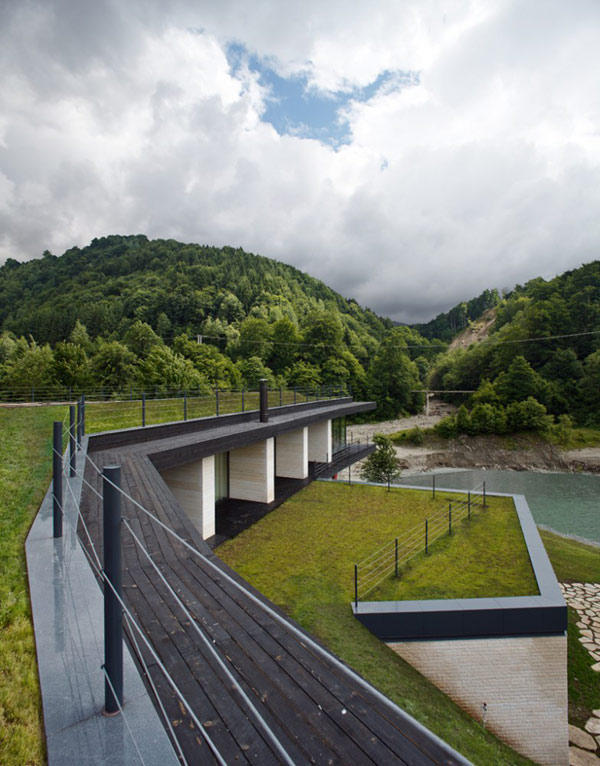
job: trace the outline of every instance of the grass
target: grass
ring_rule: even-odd
[[[5,766],[45,763],[45,753],[38,682],[23,548],[26,534],[50,482],[52,421],[63,419],[67,409],[62,407],[0,409],[0,664],[0,762]],[[345,586],[341,589],[328,583],[326,574],[331,561],[324,555],[311,575],[300,572],[282,586],[274,575],[264,587],[265,592],[285,607],[292,616],[321,638],[335,652],[411,713],[478,764],[525,764],[529,762],[500,743],[417,672],[360,625],[352,616],[348,607],[351,577],[344,568]],[[578,633],[572,617],[569,628],[569,689],[571,721],[580,725],[588,710],[600,708],[597,674],[590,670],[591,660],[577,639]],[[597,549],[542,531],[543,539],[559,580],[600,582],[600,557]],[[98,416],[93,431],[140,424],[116,419],[109,426]],[[242,535],[237,540],[236,558],[240,560],[252,550],[249,539]],[[333,544],[337,541],[329,532],[329,510],[320,510],[322,532]],[[283,546],[276,542],[276,548],[289,546],[306,532],[301,525],[295,527]],[[321,598],[302,602],[300,597],[314,588]],[[255,569],[246,576],[253,581],[263,572]],[[359,527],[363,537],[371,531],[367,525]],[[395,532],[387,530],[383,543]],[[361,524],[356,518],[346,526]],[[98,406],[89,404],[88,411]],[[364,545],[367,554],[371,545]]]
[[[600,675],[591,669],[592,660],[589,654],[579,641],[580,633],[576,623],[578,619],[576,611],[569,607],[568,643],[569,713],[569,722],[582,728],[594,710],[600,709]],[[539,531],[557,577],[561,582],[600,582],[600,550],[596,547],[589,546],[570,539],[559,536],[544,530]]]
[[[122,428],[142,426],[142,402],[138,400],[91,401],[86,403],[86,432],[91,433]],[[146,399],[145,421],[147,425],[184,420],[184,397],[168,398]],[[191,396],[187,396],[187,419],[212,416],[216,414],[216,396]],[[238,412],[242,410],[242,392],[219,392],[219,414]],[[254,391],[244,393],[244,410],[255,410],[259,408],[259,393]],[[280,395],[278,391],[269,391],[269,407],[275,407],[280,405]],[[281,404],[292,404],[294,400],[294,393],[290,391],[282,391]],[[297,393],[296,402],[307,401],[304,395]]]
[[[529,762],[501,743],[355,619],[349,607],[353,595],[352,568],[348,563],[362,558],[398,532],[398,523],[412,526],[414,519],[432,509],[431,493],[405,490],[390,493],[366,486],[314,483],[244,533],[218,548],[217,554],[307,629],[316,635],[335,653],[411,714],[477,764],[524,764]],[[460,550],[460,538],[465,530],[461,530],[439,554],[446,584],[454,579],[457,572],[466,568],[465,558],[453,555],[453,550]],[[436,557],[437,553],[413,566],[414,582],[406,591],[410,599],[420,591],[419,578]],[[497,588],[496,577],[488,569],[488,582],[477,564],[478,596]],[[494,498],[494,511],[500,517],[508,515],[505,498]],[[394,515],[391,505],[409,497],[410,503]]]
[[[66,407],[36,407],[32,408],[0,408],[0,538],[2,542],[0,548],[0,762],[8,766],[27,764],[40,764],[45,762],[45,751],[35,650],[27,585],[24,540],[50,482],[51,474],[51,437],[53,420],[63,420]]]

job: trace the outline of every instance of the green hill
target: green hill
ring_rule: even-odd
[[[488,431],[501,430],[495,428],[490,408],[505,408],[533,397],[551,415],[569,415],[581,424],[600,425],[600,261],[594,261],[549,280],[537,278],[517,287],[496,305],[496,318],[488,337],[468,348],[449,351],[438,359],[429,382],[432,388],[478,390],[469,403],[479,406],[478,413],[487,423],[485,427]],[[506,427],[512,431],[518,418],[511,424],[510,416]],[[482,409],[483,405],[487,408],[485,417]]]
[[[412,328],[394,328],[392,322],[338,294],[323,283],[289,265],[229,247],[219,248],[135,236],[106,236],[83,248],[71,248],[58,257],[46,251],[42,258],[23,263],[9,259],[0,271],[0,388],[68,386],[78,389],[100,385],[113,392],[136,386],[161,390],[205,387],[217,384],[225,388],[255,385],[262,376],[279,386],[346,385],[362,396],[373,396],[380,401],[382,415],[415,408],[420,399],[410,391],[421,388],[436,350]]]

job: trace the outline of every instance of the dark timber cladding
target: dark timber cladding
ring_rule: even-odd
[[[281,764],[464,764],[468,762],[356,676],[213,554],[168,490],[153,462],[169,463],[186,448],[201,454],[203,437],[229,444],[238,441],[245,428],[251,430],[269,428],[288,430],[327,417],[359,411],[362,404],[329,406],[271,409],[268,425],[245,419],[223,423],[224,432],[213,422],[196,421],[196,429],[161,429],[165,437],[138,442],[133,431],[89,438],[89,456],[97,466],[121,464],[123,490],[198,551],[198,556],[162,528],[127,497],[123,497],[123,589],[125,602],[205,729],[199,732],[183,704],[176,698],[151,653],[143,646],[141,654],[173,725],[173,730],[188,763],[217,763],[203,736],[208,733],[225,763]],[[101,477],[94,466],[87,460],[82,510],[96,547],[102,548],[100,505]],[[138,536],[165,578],[166,586],[128,529]],[[186,615],[173,594],[185,604]]]

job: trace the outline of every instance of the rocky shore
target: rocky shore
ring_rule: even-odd
[[[600,473],[600,448],[587,448],[567,451],[534,437],[514,438],[491,436],[460,437],[453,440],[429,440],[425,446],[406,444],[394,446],[403,473],[411,474],[443,468],[481,468],[502,470]],[[421,415],[373,424],[352,425],[348,427],[348,438],[357,441],[372,440],[376,433],[388,434],[417,427],[430,428],[448,412],[438,411],[428,416]],[[358,477],[361,465],[356,463],[352,468],[353,475]]]

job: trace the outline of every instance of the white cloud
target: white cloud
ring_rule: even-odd
[[[600,228],[600,66],[595,62],[600,10],[596,0],[487,1],[354,3],[350,14],[345,1],[178,3],[31,1],[0,7],[0,257],[31,258],[48,248],[56,252],[109,233],[136,233],[245,248],[298,266],[380,312],[407,321],[424,319],[491,286],[506,287],[540,274],[549,276],[598,256]],[[225,45],[235,39],[272,62],[281,75],[304,72],[311,86],[327,91],[371,84],[384,70],[419,70],[419,83],[401,90],[386,87],[367,102],[353,102],[347,109],[352,141],[337,151],[312,139],[279,135],[263,118],[266,93],[248,67],[230,72]]]

